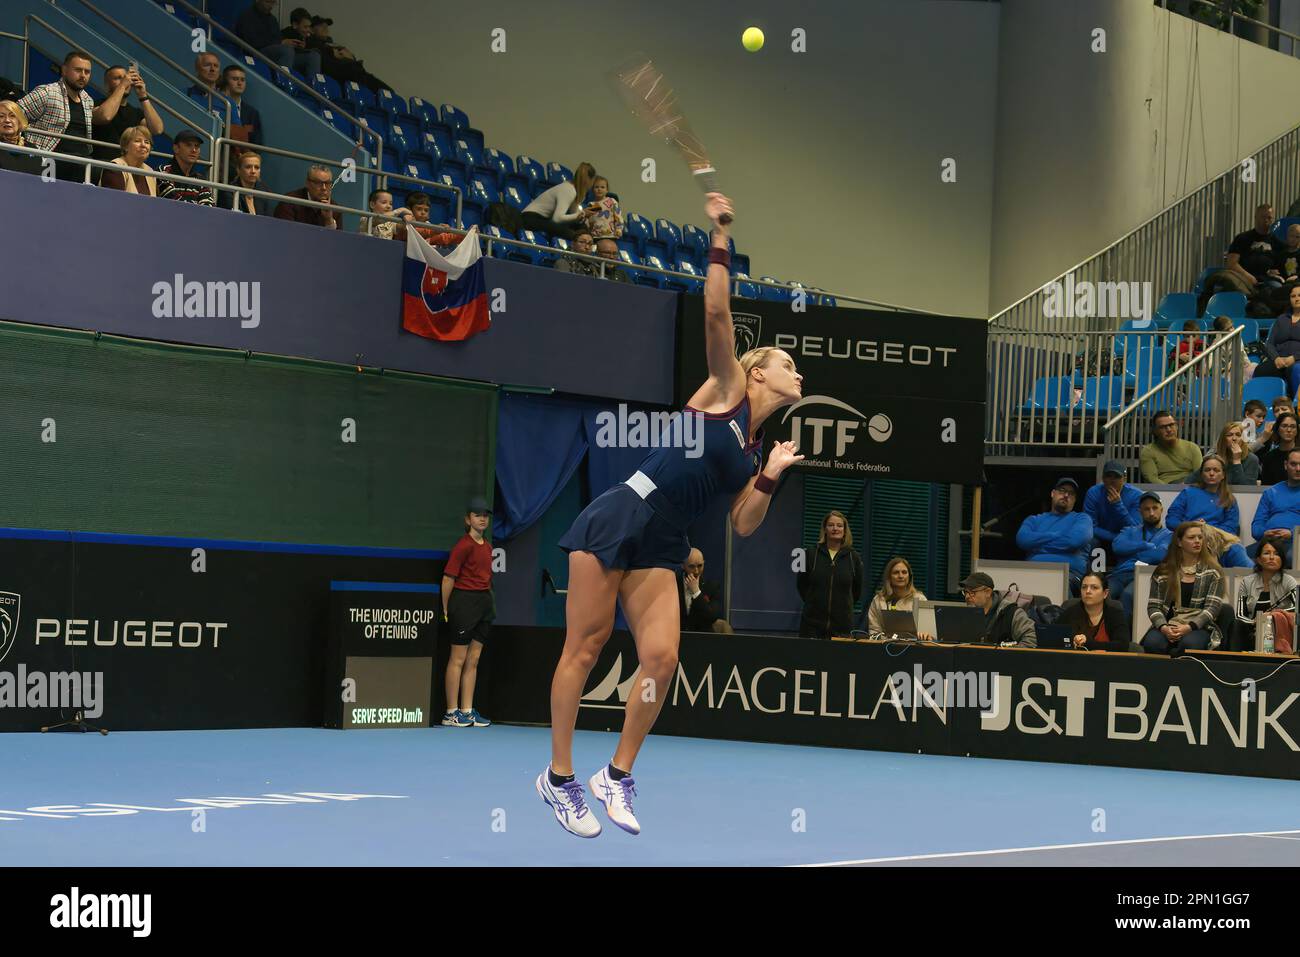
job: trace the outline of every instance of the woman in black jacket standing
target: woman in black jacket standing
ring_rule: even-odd
[[[853,607],[860,599],[863,591],[863,565],[861,557],[852,549],[852,534],[844,514],[834,509],[824,518],[817,547],[805,550],[805,570],[797,574],[797,586],[804,603],[799,635],[810,638],[826,638],[849,635],[852,629]]]

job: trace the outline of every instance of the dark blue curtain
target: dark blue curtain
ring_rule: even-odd
[[[588,451],[588,476],[591,495],[593,499],[618,483],[624,481],[635,472],[651,449],[641,448],[600,447],[597,443],[598,427],[596,417],[602,411],[617,413],[617,405],[592,403],[584,418]],[[629,405],[629,411],[642,410],[642,407]]]
[[[585,422],[595,403],[555,397],[503,392],[500,397],[497,432],[496,476],[497,486],[493,524],[493,541],[505,541],[527,528],[540,518],[572,477],[589,447]]]

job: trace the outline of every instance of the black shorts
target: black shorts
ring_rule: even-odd
[[[690,549],[688,537],[625,482],[612,487],[590,503],[559,542],[559,547],[567,552],[586,551],[594,554],[605,568],[626,570],[661,567],[675,570],[685,561]]]
[[[452,645],[467,645],[472,641],[486,642],[489,634],[490,624],[495,618],[494,602],[491,590],[473,591],[454,589],[448,603],[448,624],[449,640]]]

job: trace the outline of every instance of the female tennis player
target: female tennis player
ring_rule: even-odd
[[[748,537],[764,520],[776,484],[785,469],[802,459],[793,442],[775,443],[761,472],[762,424],[774,411],[799,401],[802,381],[789,354],[769,346],[753,349],[737,360],[731,314],[728,237],[733,205],[724,195],[709,192],[705,209],[714,227],[704,294],[708,380],[692,395],[685,412],[699,414],[703,430],[702,454],[691,458],[683,448],[659,448],[650,453],[631,477],[600,495],[581,514],[558,544],[569,553],[566,642],[551,685],[552,759],[536,781],[536,788],[567,832],[590,839],[602,832],[572,768],[572,740],[580,700],[590,672],[613,629],[616,600],[621,602],[636,645],[640,669],[626,708],[624,727],[612,760],[588,781],[612,822],[633,835],[641,832],[632,807],[634,761],[659,712],[677,666],[681,627],[675,573],[688,554],[687,528],[718,495],[731,496],[730,520],[737,534]]]

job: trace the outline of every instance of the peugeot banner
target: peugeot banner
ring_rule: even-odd
[[[765,456],[774,441],[794,440],[805,457],[800,468],[822,474],[961,484],[981,482],[986,383],[986,323],[980,320],[883,311],[812,306],[798,313],[787,303],[733,298],[732,313],[737,356],[759,346],[777,346],[790,354],[803,378],[803,399],[773,415],[765,424]],[[705,350],[703,298],[684,295],[681,299],[676,381],[678,405],[684,405],[709,375]]]

